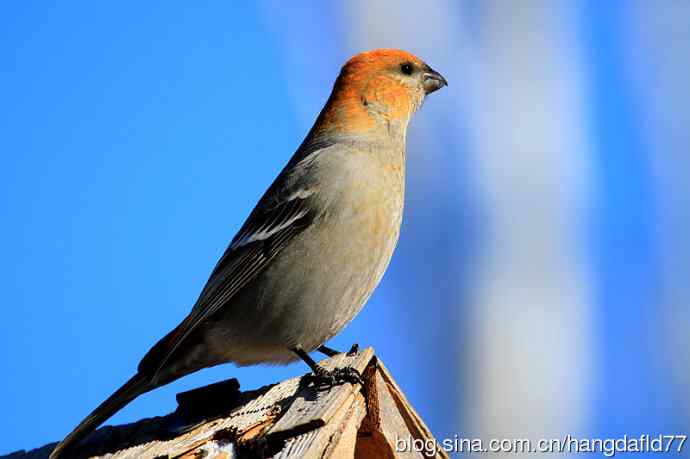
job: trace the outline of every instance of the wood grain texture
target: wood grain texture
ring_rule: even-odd
[[[316,391],[311,388],[304,388],[293,402],[288,411],[269,431],[268,435],[285,435],[292,431],[299,432],[312,427],[319,427],[325,425],[342,406],[346,399],[352,395],[355,391],[359,392],[360,388],[348,383],[333,387],[327,391]],[[340,368],[350,366],[363,373],[373,356],[373,349],[368,348],[352,357],[343,353],[321,362],[326,369]]]
[[[374,355],[373,349],[368,348],[355,355],[340,354],[319,363],[329,369],[351,366],[362,373],[366,388],[346,383],[322,391],[306,385],[300,376],[252,391],[239,392],[235,382],[230,381],[214,384],[183,394],[178,398],[184,402],[175,413],[121,426],[106,426],[95,432],[75,454],[76,458],[131,459],[232,459],[261,457],[279,459],[412,458],[432,457],[413,452],[396,451],[396,440],[402,438],[434,440],[429,430],[410,404],[386,368]],[[54,444],[28,452],[16,452],[4,459],[46,459]],[[449,457],[440,451],[435,457],[443,459]]]

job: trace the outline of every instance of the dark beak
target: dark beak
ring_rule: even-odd
[[[423,71],[423,85],[425,92],[427,95],[443,87],[448,85],[447,81],[441,74],[437,72],[427,65],[425,65]]]

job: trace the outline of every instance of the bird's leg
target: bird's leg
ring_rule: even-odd
[[[300,346],[290,349],[298,356],[309,366],[314,375],[309,375],[305,377],[305,382],[310,383],[312,381],[317,388],[329,388],[347,382],[353,384],[359,384],[363,386],[363,381],[360,373],[354,368],[350,366],[338,368],[332,370],[328,370],[318,364]],[[334,351],[330,349],[328,351]]]
[[[329,357],[332,357],[338,354],[343,353],[327,346],[323,345],[316,350],[319,352]],[[355,342],[347,353],[348,356],[352,356],[356,355],[359,351],[359,345]]]
[[[323,345],[316,350],[319,352],[327,356],[328,357],[333,357],[341,353],[341,352]]]

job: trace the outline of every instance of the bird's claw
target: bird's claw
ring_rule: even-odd
[[[304,382],[307,384],[313,384],[317,389],[322,390],[329,389],[335,386],[345,383],[358,384],[364,387],[364,383],[360,372],[351,366],[347,366],[331,370],[327,370],[322,367],[318,367],[314,373],[309,374],[304,377]]]
[[[356,369],[350,366],[334,369],[336,380],[352,383],[350,384],[358,384],[362,386],[364,385],[364,382],[361,373]]]

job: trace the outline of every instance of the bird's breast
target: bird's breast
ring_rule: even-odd
[[[358,313],[382,278],[390,261],[398,240],[403,213],[404,193],[404,167],[402,151],[398,152],[398,161],[381,161],[369,151],[345,151],[322,158],[315,171],[317,192],[313,195],[316,214],[312,223],[275,260],[265,274],[266,286],[261,297],[260,308],[267,312],[280,314],[280,323],[288,323],[289,334],[280,338],[285,342],[302,345],[306,349],[320,345],[339,331]]]
[[[382,278],[389,264],[398,240],[403,215],[405,170],[402,148],[388,152],[360,150],[345,152],[334,167],[330,191],[323,196],[320,218],[316,220],[313,230],[319,240],[324,241],[313,256],[316,269],[324,273],[323,278],[333,296],[333,308],[340,311],[339,319],[333,323],[333,328],[340,329],[360,310]]]
[[[403,214],[405,175],[403,148],[353,149],[328,159],[332,162],[321,167],[328,168],[330,172],[321,171],[321,184],[319,191],[323,198],[320,203],[322,223],[326,231],[339,236],[331,238],[335,250],[343,250],[354,258],[350,261],[361,260],[361,264],[377,265],[380,258],[389,259],[398,237]]]

